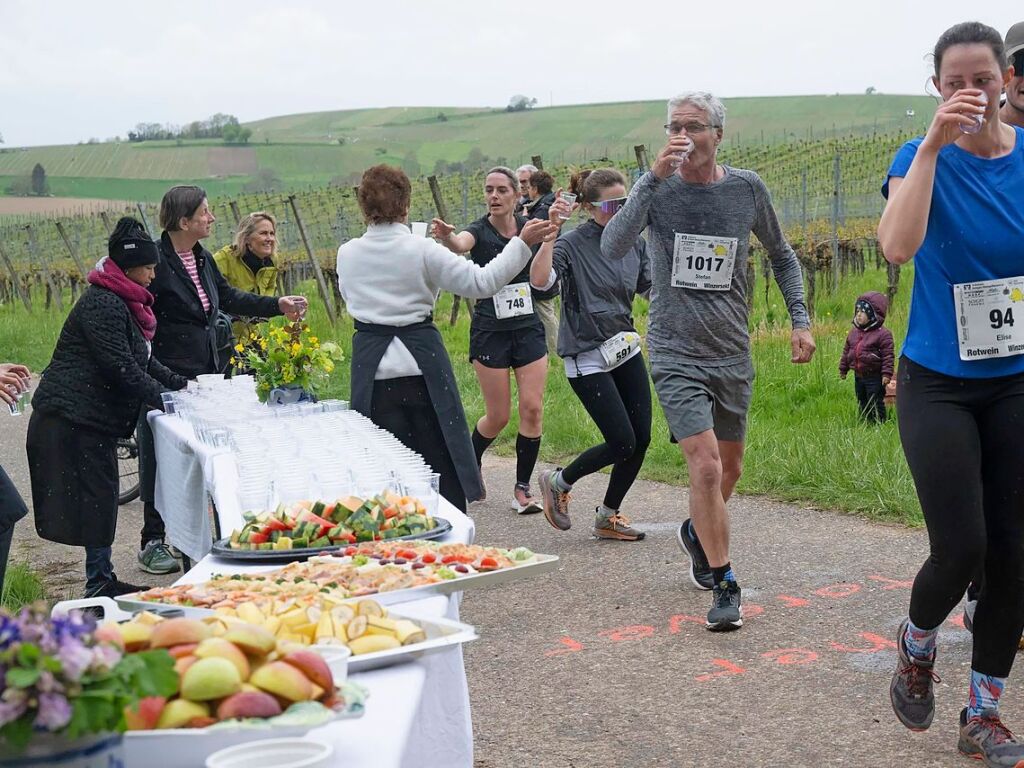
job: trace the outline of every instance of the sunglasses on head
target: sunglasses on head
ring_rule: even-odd
[[[1016,51],[1011,59],[1011,63],[1014,68],[1014,76],[1020,76],[1024,75],[1024,50]]]
[[[618,212],[625,204],[628,198],[626,197],[620,197],[591,203],[594,209],[607,214],[613,214]]]

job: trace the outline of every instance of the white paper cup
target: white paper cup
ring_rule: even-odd
[[[411,226],[412,235],[420,237],[425,237],[427,233],[427,223],[423,222],[412,222],[410,226]]]
[[[327,644],[321,643],[310,646],[312,650],[319,654],[326,662],[332,673],[336,688],[346,681],[348,662],[352,654],[347,646],[340,644]]]
[[[205,763],[206,768],[316,768],[327,765],[334,750],[332,745],[313,741],[306,738],[282,738],[250,741],[215,752],[207,757]]]

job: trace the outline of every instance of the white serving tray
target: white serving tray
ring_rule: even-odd
[[[367,594],[349,598],[343,602],[357,602],[364,599],[371,599],[383,605],[393,605],[417,600],[434,595],[448,595],[466,590],[492,586],[546,573],[558,569],[559,557],[555,555],[536,554],[532,561],[509,568],[470,574],[454,579],[404,589]],[[127,611],[181,609],[186,616],[203,617],[215,612],[211,609],[182,606],[139,600],[137,592],[116,598],[117,604]],[[312,560],[328,560],[329,557],[320,556]]]

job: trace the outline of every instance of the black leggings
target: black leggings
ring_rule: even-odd
[[[440,474],[439,493],[461,512],[467,511],[467,502],[452,459],[445,442],[437,416],[422,376],[414,376],[374,381],[370,418],[374,424],[389,431],[408,448],[420,454],[433,471]]]
[[[618,510],[626,494],[636,478],[644,459],[651,435],[651,399],[649,379],[642,354],[636,355],[610,372],[593,374],[569,379],[570,385],[594,421],[606,442],[586,450],[561,471],[563,479],[570,484],[609,465],[613,465],[603,504],[609,509]]]
[[[914,624],[923,629],[938,628],[961,599],[970,580],[980,572],[985,576],[974,619],[972,669],[981,673],[999,677],[1009,676],[1024,623],[1024,440],[1024,374],[990,379],[958,379],[929,370],[903,357],[898,370],[897,415],[901,441],[917,491],[929,534],[930,554],[914,581],[909,614]]]

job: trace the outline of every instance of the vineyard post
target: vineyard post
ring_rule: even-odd
[[[440,186],[435,175],[430,175],[427,180],[439,218],[446,222],[450,221],[446,204],[444,200]],[[453,294],[453,299],[450,317],[450,325],[454,325],[457,321],[460,305],[460,296]],[[472,309],[469,299],[465,299],[468,309]]]
[[[68,251],[71,258],[83,279],[88,275],[78,254],[60,221],[56,219],[55,225]]]
[[[229,200],[229,206],[235,221],[236,227],[237,227],[241,220],[241,217],[237,201],[233,200]]]
[[[543,161],[541,155],[533,155],[531,158],[531,163],[539,170],[543,170]]]
[[[150,235],[152,238],[153,231],[148,220],[143,204],[140,201],[136,206],[141,221],[145,229]]]
[[[108,235],[113,232],[113,227],[111,224],[109,216],[106,210],[100,210],[100,216]]]
[[[634,151],[638,168],[641,174],[645,173],[649,168],[647,150],[644,144],[634,145]]]
[[[294,195],[289,195],[287,200],[290,204],[311,266],[317,281],[319,292],[332,325],[337,325],[337,317],[333,304],[333,297],[327,286],[323,273],[309,242],[303,222]]]
[[[469,186],[469,176],[464,172],[462,174],[462,213],[461,224],[464,228],[468,223],[468,208]]]
[[[62,293],[59,286],[55,282],[49,265],[49,261],[45,254],[37,246],[35,235],[31,225],[26,225],[26,229],[28,236],[30,253],[32,254],[33,260],[40,264],[47,284],[56,301],[57,307],[59,311],[63,312],[63,304]]]
[[[0,242],[0,255],[11,277],[13,283],[27,311],[31,313],[31,302],[29,293],[22,284],[12,262],[3,247],[2,242]]]
[[[833,183],[831,227],[832,261],[832,270],[833,274],[832,285],[833,292],[838,289],[840,277],[838,238],[839,194],[841,174],[841,162],[840,155],[837,151],[834,157],[833,166]]]

